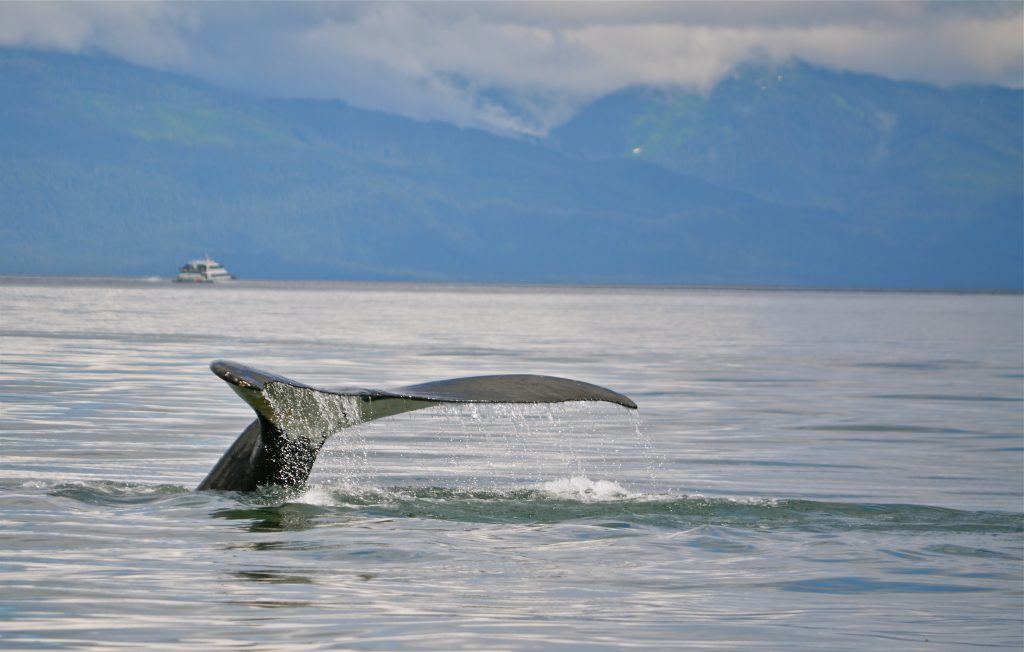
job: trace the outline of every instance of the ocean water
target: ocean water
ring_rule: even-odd
[[[733,649],[807,650],[1021,648],[1024,607],[1024,319],[1020,295],[626,289],[256,282],[196,288],[158,280],[1,278],[0,283],[0,649],[496,650]],[[632,396],[640,411],[605,405],[439,407],[361,425],[335,434],[316,465],[308,490],[244,493],[192,491],[253,415],[207,367],[213,359],[232,359],[319,386],[391,387],[451,377],[492,373],[541,373],[587,380]]]

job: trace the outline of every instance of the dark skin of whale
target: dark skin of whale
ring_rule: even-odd
[[[199,485],[196,490],[250,491],[269,485],[298,488],[305,486],[319,452],[329,436],[339,429],[359,423],[444,403],[550,403],[576,401],[606,401],[634,410],[638,406],[628,397],[603,387],[571,379],[538,375],[499,375],[468,377],[429,382],[387,390],[360,388],[328,389],[317,388],[274,374],[229,361],[213,361],[210,366],[212,372],[230,385],[256,412],[257,418],[246,428]]]

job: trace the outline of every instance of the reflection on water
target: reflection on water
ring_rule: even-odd
[[[428,286],[238,282],[231,287],[183,288],[169,282],[0,280],[0,648],[317,649],[675,649],[679,647],[797,649],[1021,647],[1024,571],[1022,308],[1019,296]],[[492,373],[539,373],[579,378],[621,391],[639,402],[640,413],[604,405],[443,407],[342,429],[330,439],[306,490],[265,489],[251,494],[191,491],[253,416],[206,364],[219,358],[237,359],[318,386],[393,387],[450,377]]]
[[[312,577],[304,575],[287,574],[271,569],[266,569],[257,571],[238,571],[233,574],[239,579],[257,582],[299,584],[309,584],[314,581]],[[306,607],[309,603],[288,603],[289,606],[301,605]]]
[[[286,505],[253,509],[223,509],[212,512],[213,517],[237,521],[244,521],[244,525],[249,531],[256,532],[291,531],[298,531],[312,528],[317,526],[317,517],[326,511],[316,506],[300,504],[286,504]]]

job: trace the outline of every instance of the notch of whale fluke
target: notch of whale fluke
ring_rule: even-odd
[[[578,401],[605,401],[636,410],[637,404],[627,397],[601,386],[565,378],[522,374],[467,377],[436,381],[385,390],[362,388],[325,389],[313,387],[282,376],[229,361],[213,361],[210,366],[212,372],[226,382],[256,413],[257,419],[247,427],[196,489],[250,491],[265,485],[300,487],[305,485],[317,455],[328,438],[340,429],[362,422],[445,403],[548,403]]]

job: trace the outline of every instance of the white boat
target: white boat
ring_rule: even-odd
[[[219,263],[213,260],[207,255],[205,258],[190,261],[185,265],[181,267],[175,280],[178,282],[188,282],[201,283],[220,282],[232,280],[235,278]]]

